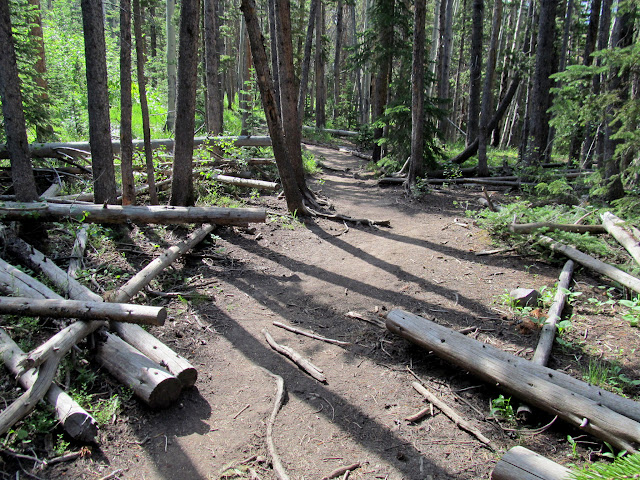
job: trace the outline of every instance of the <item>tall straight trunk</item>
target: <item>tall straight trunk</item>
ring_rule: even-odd
[[[155,183],[155,179],[153,159],[153,152],[151,142],[150,117],[146,92],[145,64],[144,43],[142,35],[142,18],[140,0],[133,0],[134,20],[134,33],[136,42],[137,76],[142,118],[144,143],[144,149],[147,177],[147,181],[149,188],[150,203],[154,205],[158,204],[158,198]]]
[[[92,156],[92,166],[94,181],[94,203],[114,203],[117,197],[111,136],[107,79],[106,50],[104,31],[104,21],[102,0],[81,0],[85,46],[86,70],[88,97],[89,121],[89,133]]]
[[[174,20],[176,0],[166,0],[166,36],[167,34],[166,47],[167,77],[167,114],[165,130],[172,134],[175,128],[177,77],[176,40],[176,36]]]
[[[325,70],[324,43],[323,38],[325,30],[325,23],[324,19],[325,13],[325,8],[322,0],[319,0],[319,6],[317,10],[316,29],[315,75],[316,89],[316,128],[324,128],[326,125],[326,93]]]
[[[333,71],[333,90],[334,102],[333,119],[336,120],[339,114],[340,90],[340,67],[342,43],[343,31],[343,0],[337,0],[336,36],[335,51]]]
[[[454,121],[458,129],[462,129],[464,118],[465,105],[463,95],[461,95],[462,86],[461,77],[464,63],[465,41],[467,33],[467,17],[466,13],[467,0],[463,0],[462,13],[462,32],[459,37],[460,41],[458,57],[458,64],[456,73],[454,94],[452,106],[454,112],[458,112],[458,116]]]
[[[252,59],[248,35],[245,30],[242,34],[243,42],[241,46],[241,62],[239,66],[239,88],[238,92],[239,98],[239,108],[241,111],[241,135],[250,135],[248,122],[249,118],[249,111],[251,107],[251,94],[248,90],[250,84]],[[278,97],[276,97],[276,104],[279,108]]]
[[[276,162],[282,183],[289,212],[304,214],[306,210],[303,203],[301,192],[293,172],[284,138],[284,133],[281,119],[275,101],[275,93],[264,44],[264,39],[261,33],[254,0],[242,0],[240,8],[244,16],[248,34],[257,77],[257,82],[260,92],[271,139]]]
[[[121,151],[120,155],[122,184],[122,205],[134,205],[136,197],[133,170],[132,115],[131,72],[132,67],[131,54],[132,43],[131,32],[131,0],[120,0],[120,106],[121,110],[120,135]]]
[[[308,23],[305,41],[303,61],[302,63],[298,99],[298,108],[299,124],[301,129],[304,119],[305,109],[311,59],[311,54],[313,43],[313,36],[316,19],[319,0],[311,0]]]
[[[480,107],[481,85],[482,51],[483,21],[484,0],[473,0],[472,13],[472,29],[470,51],[470,70],[468,111],[467,130],[467,136],[466,140],[467,146],[475,141],[478,135]]]
[[[206,107],[208,127],[209,132],[216,135],[222,134],[223,129],[223,92],[220,71],[220,52],[218,46],[218,39],[220,27],[220,19],[218,15],[218,6],[219,0],[204,0],[204,40],[206,75],[206,82],[207,102]]]
[[[301,192],[306,193],[306,187],[301,150],[301,130],[298,116],[297,103],[297,92],[294,69],[290,0],[275,0],[277,17],[278,65],[280,84],[280,100],[282,124],[290,162],[296,181]]]
[[[429,60],[428,65],[430,78],[436,78],[437,63],[439,50],[440,32],[439,13],[441,9],[441,0],[435,0],[434,2],[433,19],[434,17],[433,26],[431,33],[431,41],[429,47]],[[431,97],[435,94],[434,90],[435,86],[434,82],[431,82],[427,87],[427,95]]]
[[[453,10],[454,0],[442,0],[440,12],[440,36],[438,62],[438,97],[446,101],[450,99],[450,82],[451,60],[451,54],[453,39]],[[440,124],[440,129],[444,138],[448,138],[450,129],[449,114],[447,118],[442,120]]]
[[[493,95],[492,91],[495,78],[495,71],[497,52],[498,40],[502,19],[502,0],[494,0],[494,5],[491,36],[486,65],[482,99],[481,114],[479,125],[478,144],[478,176],[488,176],[489,172],[487,158],[487,145],[489,138],[488,124],[493,113]]]
[[[411,85],[412,99],[412,120],[411,143],[411,153],[407,183],[409,188],[415,187],[417,176],[423,174],[424,166],[424,160],[423,156],[424,146],[424,70],[425,44],[426,0],[415,0],[412,63]]]
[[[20,83],[13,40],[9,4],[9,0],[0,0],[0,49],[4,52],[0,56],[0,96],[4,120],[4,124],[7,140],[7,148],[10,156],[12,180],[16,199],[21,202],[37,201],[38,195],[29,154],[28,141],[20,87]]]
[[[273,80],[275,92],[275,96],[277,107],[281,111],[281,103],[280,83],[278,55],[278,33],[276,13],[276,0],[268,0],[268,13],[270,40],[271,66],[271,71],[273,76]]]
[[[551,105],[551,89],[553,82],[550,77],[557,69],[557,57],[554,46],[554,40],[556,31],[555,23],[558,0],[541,0],[538,28],[535,69],[533,79],[532,96],[530,100],[530,126],[525,161],[527,165],[539,165],[548,157],[549,119],[548,109]]]
[[[182,0],[180,12],[180,23],[178,65],[178,83],[176,107],[176,120],[173,171],[172,175],[173,179],[171,193],[170,204],[178,206],[189,206],[195,203],[193,184],[193,158],[197,82],[199,17],[200,11],[199,0]]]
[[[383,21],[381,26],[379,35],[381,48],[383,52],[382,56],[379,61],[377,74],[375,80],[375,86],[373,100],[373,121],[376,121],[382,117],[388,100],[389,90],[389,86],[392,68],[392,58],[393,54],[392,49],[394,34],[394,27],[392,19],[394,15],[395,5],[395,0],[376,0],[383,4],[383,9],[389,18]],[[372,158],[375,163],[382,158],[382,146],[378,141],[383,138],[384,128],[377,127],[374,131],[373,139],[375,143]]]
[[[32,18],[30,32],[30,36],[35,42],[37,57],[34,66],[36,73],[35,82],[41,90],[39,96],[44,104],[48,103],[49,99],[48,88],[48,83],[46,77],[46,61],[44,39],[42,26],[41,7],[40,0],[29,0],[29,4],[32,8],[31,12]],[[41,142],[54,141],[55,135],[52,125],[45,119],[45,123],[38,122],[35,127],[36,135],[36,141]]]

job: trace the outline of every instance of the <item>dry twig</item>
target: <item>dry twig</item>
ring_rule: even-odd
[[[273,325],[284,329],[292,332],[298,334],[311,338],[333,344],[341,346],[348,346],[352,343],[338,340],[332,339],[318,335],[306,330],[300,329],[284,324],[280,322],[274,321]]]
[[[362,463],[358,462],[347,466],[340,467],[329,473],[329,474],[322,478],[322,480],[328,480],[339,477],[346,474],[360,467]]]
[[[325,383],[326,382],[326,378],[321,369],[317,367],[309,360],[304,358],[298,353],[290,347],[281,345],[276,342],[266,329],[263,329],[262,331],[268,344],[276,351],[289,358],[301,368],[318,381]]]

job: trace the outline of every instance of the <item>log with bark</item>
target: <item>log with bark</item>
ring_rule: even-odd
[[[55,409],[56,417],[66,432],[75,440],[92,443],[96,441],[99,426],[92,416],[88,413],[56,384],[52,384],[46,394],[46,399]],[[12,339],[8,336],[4,330],[0,329],[0,358],[11,373],[17,377],[20,384],[23,388],[28,389],[35,383],[37,376],[34,370],[20,375],[19,363],[25,354]]]
[[[610,234],[626,249],[636,262],[638,264],[640,264],[640,244],[636,238],[625,228],[625,222],[610,212],[604,212],[601,217],[603,226],[609,234]]]
[[[555,230],[568,232],[581,233],[601,234],[606,232],[605,228],[601,225],[562,224],[543,222],[535,222],[537,223],[517,224],[511,224],[508,229],[513,233],[524,234],[528,234],[541,229],[545,229],[551,231]]]
[[[491,475],[491,480],[567,480],[571,479],[570,470],[565,467],[521,446],[515,446],[505,453],[497,463]]]
[[[500,351],[496,348],[465,336],[426,319],[400,310],[392,310],[387,316],[386,326],[391,331],[486,380],[539,408],[558,416],[572,425],[608,442],[620,449],[636,452],[640,443],[640,423],[632,418],[635,411],[637,417],[640,404],[617,396],[619,400],[606,406],[611,397],[597,394],[595,399],[588,398],[571,389],[580,381],[571,382],[557,381],[564,378],[562,373]],[[587,393],[591,388],[583,388]]]
[[[640,294],[640,279],[628,274],[617,268],[588,255],[574,248],[555,241],[549,237],[545,236],[540,236],[538,242],[556,252],[561,253],[569,258],[582,265],[613,280],[634,291]]]
[[[41,316],[57,318],[76,318],[84,320],[91,320],[100,319],[138,324],[162,326],[166,320],[167,312],[165,308],[132,304],[95,302],[58,299],[36,299],[25,297],[0,297],[0,314],[36,316]]]
[[[6,202],[0,208],[0,213],[6,221],[32,220],[36,219],[40,221],[59,221],[63,219],[80,219],[84,222],[91,223],[123,223],[130,221],[134,223],[165,224],[202,223],[212,223],[222,225],[245,225],[249,223],[264,223],[266,219],[266,210],[257,208],[186,207],[168,206],[134,206],[104,205],[70,205],[51,203],[18,203]]]

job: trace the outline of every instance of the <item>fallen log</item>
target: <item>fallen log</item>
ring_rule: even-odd
[[[249,223],[264,223],[266,219],[266,210],[257,208],[186,207],[164,206],[77,205],[69,205],[53,203],[20,203],[6,202],[0,208],[0,213],[5,221],[18,221],[22,220],[57,221],[70,218],[80,219],[84,222],[91,223],[124,223],[128,221],[135,223],[164,224],[204,223],[212,223],[222,225],[245,225]]]
[[[626,249],[636,262],[638,264],[640,264],[640,244],[629,231],[624,228],[625,222],[610,212],[604,212],[601,217],[603,226],[609,234],[610,234]]]
[[[508,229],[513,233],[524,234],[528,234],[540,229],[546,229],[550,231],[563,231],[577,233],[586,233],[599,234],[606,233],[605,228],[601,225],[562,224],[543,222],[535,222],[537,223],[517,224],[511,224]]]
[[[621,414],[605,405],[604,397],[593,400],[581,395],[569,388],[576,383],[555,382],[562,376],[560,372],[540,366],[498,350],[491,346],[465,336],[421,317],[399,310],[393,310],[387,314],[387,329],[484,379],[523,399],[532,405],[556,415],[576,427],[606,441],[619,448],[635,452],[640,444],[640,423],[633,420],[628,410],[624,409],[628,404],[636,404],[636,410],[640,409],[640,404],[622,398],[612,406],[624,406]]]
[[[68,142],[66,143],[56,142],[50,143],[34,143],[29,145],[29,150],[31,158],[60,158],[64,155],[60,152],[64,151],[66,156],[77,157],[88,155],[91,150],[89,142]],[[271,139],[267,136],[244,136],[232,137],[219,136],[215,137],[194,137],[194,146],[199,146],[206,143],[225,142],[232,142],[234,146],[238,147],[251,146],[259,146],[266,147],[271,146]],[[174,139],[156,139],[151,141],[151,145],[153,149],[164,147],[168,150],[172,149],[174,145]],[[9,155],[7,150],[6,145],[0,145],[0,159],[8,159]],[[139,150],[144,150],[144,140],[134,140],[133,145],[134,149]],[[112,144],[114,154],[120,153],[120,141],[113,141]]]
[[[64,298],[47,287],[0,258],[0,289],[5,292],[18,296],[22,296],[34,298],[49,298],[62,299]]]
[[[304,131],[309,131],[313,132],[320,131],[318,132],[328,133],[332,135],[346,137],[356,137],[360,135],[359,132],[343,130],[336,129],[332,129],[320,128],[309,126],[303,126],[302,129]]]
[[[609,278],[634,291],[640,294],[640,279],[628,274],[617,268],[594,258],[574,248],[555,241],[549,237],[543,235],[538,239],[539,243],[549,248],[553,251],[560,253],[588,268]]]
[[[570,470],[565,467],[521,446],[516,446],[507,451],[497,463],[491,475],[491,480],[568,480],[572,478]]]
[[[107,368],[112,375],[135,392],[135,394],[152,408],[166,408],[177,400],[181,391],[181,382],[174,376],[124,341],[111,333],[102,332],[96,351],[96,358],[98,362]]]
[[[92,443],[96,441],[98,426],[93,417],[88,413],[56,384],[52,384],[46,394],[46,399],[55,409],[56,417],[66,432],[75,440]],[[28,389],[36,382],[37,374],[33,370],[20,375],[19,361],[25,354],[12,339],[8,336],[4,330],[0,329],[0,358],[11,373],[17,376],[18,381],[23,388]]]
[[[84,320],[104,319],[114,321],[150,325],[162,326],[166,320],[167,314],[166,308],[131,304],[95,302],[55,299],[36,299],[24,297],[0,297],[0,314],[36,316],[43,316],[57,318],[76,318]]]
[[[221,183],[237,186],[249,188],[253,188],[272,191],[278,189],[279,185],[274,182],[263,181],[259,180],[247,179],[225,175],[218,174],[214,174],[206,178],[208,179],[217,181]]]

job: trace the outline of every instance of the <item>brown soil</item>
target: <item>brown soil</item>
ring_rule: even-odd
[[[472,337],[530,359],[538,336],[514,318],[498,298],[513,287],[553,287],[563,263],[544,262],[510,253],[479,256],[475,253],[492,248],[488,235],[465,216],[465,208],[475,209],[481,193],[475,189],[434,190],[419,200],[409,199],[400,188],[380,188],[358,158],[326,148],[310,147],[331,168],[310,183],[331,201],[338,213],[376,220],[391,220],[391,228],[378,228],[319,219],[293,225],[284,215],[283,202],[264,196],[254,202],[281,213],[249,229],[219,228],[215,241],[203,244],[162,276],[160,289],[183,294],[182,298],[157,298],[153,303],[167,305],[171,318],[164,327],[152,330],[163,341],[190,360],[200,370],[196,387],[182,393],[178,404],[164,411],[151,411],[132,397],[110,424],[101,427],[100,442],[86,458],[50,467],[38,475],[48,478],[76,478],[97,479],[116,471],[120,479],[185,479],[249,478],[276,479],[266,447],[266,426],[273,408],[277,383],[264,369],[283,377],[288,396],[274,423],[273,442],[291,479],[319,479],[341,466],[361,462],[349,479],[486,479],[502,451],[519,443],[561,463],[584,461],[588,451],[601,449],[601,443],[584,436],[574,458],[565,437],[581,433],[559,421],[541,435],[517,435],[489,417],[490,402],[501,391],[373,324],[344,316],[353,311],[377,321],[390,309],[399,308],[435,319],[440,324],[457,330],[476,325]],[[638,343],[638,331],[610,311],[590,310],[585,306],[574,311],[573,328],[566,338],[575,342],[574,350],[556,348],[551,366],[582,377],[580,367],[594,357],[618,362],[630,378],[640,378],[640,366],[631,351]],[[427,387],[499,445],[501,452],[493,453],[438,411],[413,425],[403,419],[426,406],[411,384],[415,373]],[[325,372],[327,384],[319,383],[267,345],[262,330],[267,329],[277,342],[297,350]],[[309,330],[330,338],[351,342],[351,346],[336,346],[276,328],[274,320]],[[577,287],[585,297],[602,295],[596,286],[605,282],[578,270]],[[167,231],[167,238],[156,240],[142,237],[141,249],[185,234]],[[544,425],[552,418],[539,412],[528,429]],[[127,253],[129,261],[143,263],[150,258]],[[194,292],[207,297],[189,298]]]

